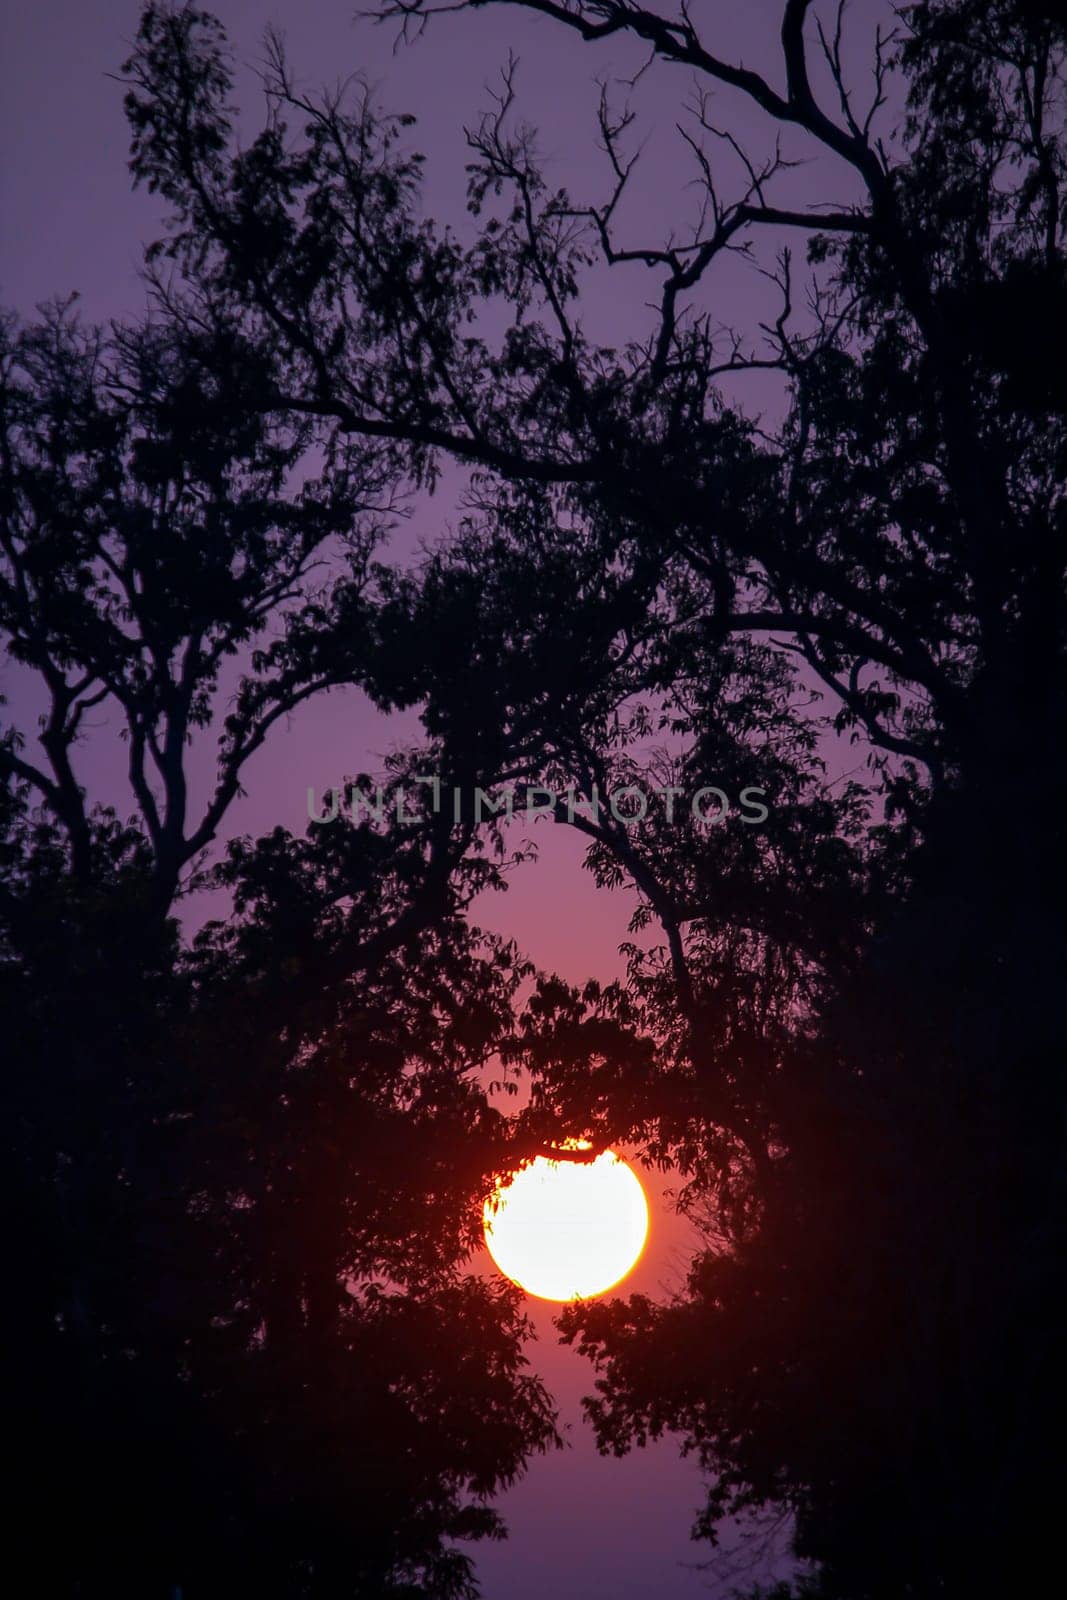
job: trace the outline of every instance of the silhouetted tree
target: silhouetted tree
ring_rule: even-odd
[[[707,151],[708,227],[686,250],[623,249],[613,241],[614,209],[629,170],[609,111],[600,124],[619,179],[610,204],[588,213],[608,253],[656,263],[667,279],[660,325],[643,351],[666,395],[621,431],[621,474],[633,444],[655,430],[666,461],[643,455],[632,503],[612,480],[578,502],[613,520],[602,551],[617,587],[632,573],[663,622],[621,649],[630,685],[662,696],[668,723],[715,772],[731,772],[730,737],[750,747],[772,722],[735,698],[731,636],[770,631],[832,693],[837,728],[863,735],[895,824],[846,847],[847,805],[827,815],[815,877],[797,871],[814,853],[775,820],[754,872],[729,871],[745,842],[665,848],[662,833],[601,827],[594,866],[633,881],[669,938],[662,963],[635,953],[630,1000],[657,1039],[684,1039],[682,1096],[668,1074],[600,1065],[583,1085],[577,997],[564,1009],[559,1048],[545,1056],[543,1093],[578,1122],[613,1112],[691,1177],[713,1241],[676,1304],[618,1303],[568,1311],[563,1327],[604,1369],[590,1412],[605,1448],[622,1449],[674,1427],[718,1476],[700,1531],[710,1536],[723,1512],[782,1499],[797,1513],[797,1551],[821,1563],[818,1592],[841,1597],[1011,1592],[1020,1550],[1054,1525],[1057,1408],[1063,1398],[1052,1311],[1062,1292],[1065,1151],[1061,1013],[1064,762],[1048,741],[1064,712],[1063,385],[1049,342],[1063,296],[1063,33],[1052,20],[1009,5],[908,7],[894,53],[908,91],[908,113],[888,149],[850,99],[838,34],[822,40],[842,115],[818,105],[805,61],[805,4],[784,7],[785,93],[721,58],[687,11],[674,22],[630,4],[532,5],[589,38],[632,31],[653,53],[747,92],[772,120],[804,129],[860,177],[866,202],[819,219],[767,199],[778,169],[745,162],[749,187],[735,206],[719,201]],[[793,267],[781,257],[782,310],[768,351],[749,356],[737,335],[717,358],[707,319],[678,332],[677,303],[739,232],[767,226],[813,230],[814,320],[792,337]],[[760,452],[761,495],[737,504],[752,469],[706,395],[715,370],[778,361],[789,378],[790,410],[775,449]],[[492,122],[477,141],[489,173],[531,193],[529,154]],[[457,552],[449,582],[456,594],[491,549],[505,572],[524,561],[521,532]],[[531,252],[571,205],[554,200],[527,231]],[[632,545],[619,535],[620,506],[635,505]],[[828,895],[837,942],[824,937]]]
[[[403,465],[375,451],[333,460],[328,433],[268,423],[248,395],[267,378],[256,354],[205,318],[199,337],[159,316],[107,336],[81,328],[64,306],[32,327],[5,327],[1,616],[9,653],[43,705],[36,748],[11,728],[3,739],[0,984],[5,1022],[7,1160],[18,1195],[10,1271],[19,1305],[13,1450],[29,1528],[50,1507],[65,1534],[31,1556],[41,1592],[110,1595],[457,1595],[474,1593],[471,1560],[455,1544],[501,1533],[490,1497],[555,1440],[551,1406],[521,1354],[527,1330],[517,1291],[464,1271],[480,1225],[479,1199],[510,1160],[508,1132],[482,1084],[526,969],[512,948],[470,927],[466,906],[499,872],[493,851],[431,811],[401,827],[340,815],[299,841],[282,832],[232,844],[222,865],[203,859],[239,789],[243,767],[278,720],[315,692],[360,678],[358,612],[371,582],[370,552]],[[92,714],[117,716],[126,745],[132,821],[92,803],[79,764]],[[201,885],[231,892],[235,912],[186,941],[174,916],[180,900]],[[217,772],[202,814],[192,810],[191,743],[217,729]]]
[[[789,161],[755,155],[698,100],[686,131],[705,205],[684,243],[621,239],[619,216],[632,169],[628,113],[600,104],[612,190],[592,206],[550,187],[514,114],[512,78],[471,136],[474,242],[434,228],[418,212],[419,161],[368,103],[299,95],[276,45],[268,67],[269,125],[242,151],[234,148],[225,39],[204,13],[149,6],[127,72],[135,178],[163,195],[173,222],[153,254],[155,299],[170,338],[187,343],[208,322],[202,381],[220,383],[219,351],[240,342],[257,372],[241,403],[282,435],[322,427],[339,474],[371,447],[394,450],[416,483],[432,481],[442,451],[477,469],[469,514],[457,537],[416,572],[380,573],[359,598],[359,678],[385,706],[419,704],[441,765],[473,782],[552,783],[767,786],[766,828],[707,827],[656,802],[640,830],[603,814],[580,819],[600,881],[638,889],[638,926],[660,925],[663,948],[635,944],[625,987],[540,985],[503,1054],[530,1064],[536,1091],[528,1128],[633,1138],[680,1173],[710,1241],[676,1304],[614,1303],[569,1311],[564,1327],[604,1368],[592,1415],[607,1449],[677,1430],[718,1475],[700,1530],[710,1537],[722,1512],[773,1499],[796,1512],[798,1552],[819,1563],[821,1592],[845,1598],[1009,1591],[1019,1549],[1054,1521],[1055,1313],[1063,1241],[1062,922],[1064,763],[1048,740],[1064,714],[1063,393],[1047,323],[1063,292],[1062,29],[1040,8],[990,0],[912,6],[874,52],[873,104],[859,105],[838,26],[816,30],[812,4],[787,0],[781,25],[782,85],[730,59],[687,10],[672,18],[621,0],[529,0],[529,7],[591,42],[614,36],[749,97],[771,130],[811,141],[852,185],[853,203],[812,210],[791,197]],[[728,250],[807,239],[808,310],[787,248],[771,267],[780,295],[761,345],[747,329],[722,335],[697,300]],[[601,349],[582,331],[582,294],[617,263],[643,262],[661,286],[653,324]],[[724,385],[749,368],[781,374],[786,417],[774,438],[727,402]],[[867,777],[826,780],[833,737],[858,743]],[[385,10],[416,28],[434,8],[412,1]],[[503,336],[483,309],[501,296],[515,313]]]
[[[278,51],[269,75],[277,117],[245,154],[230,155],[220,54],[192,15],[150,11],[131,71],[136,175],[163,191],[180,219],[167,248],[207,298],[286,351],[288,385],[266,401],[281,415],[333,417],[350,439],[396,437],[477,465],[482,511],[419,578],[395,578],[380,610],[373,679],[383,702],[427,702],[427,727],[450,749],[523,779],[603,780],[635,771],[626,711],[642,695],[675,743],[660,760],[661,779],[767,771],[779,804],[765,833],[688,836],[593,821],[593,864],[605,881],[631,880],[667,936],[661,958],[636,952],[629,994],[544,992],[529,1024],[545,1104],[578,1127],[641,1133],[711,1201],[715,1245],[677,1306],[594,1306],[568,1314],[567,1329],[606,1364],[594,1418],[611,1448],[677,1427],[719,1473],[704,1532],[728,1506],[782,1499],[798,1513],[798,1549],[822,1562],[827,1594],[971,1593],[982,1582],[1006,1583],[1024,1530],[1049,1514],[1047,1401],[1058,1384],[1052,1338],[1064,1164],[1057,880],[1063,865],[1064,768],[1048,744],[1063,714],[1062,383],[1048,335],[1062,292],[1062,31],[1042,10],[999,3],[910,6],[896,35],[879,39],[867,105],[849,83],[840,25],[817,33],[805,0],[782,9],[783,88],[717,50],[712,24],[611,0],[529,5],[586,40],[626,37],[748,97],[775,128],[813,141],[853,184],[853,204],[815,209],[791,203],[789,162],[750,155],[699,99],[688,136],[706,205],[686,243],[620,239],[618,215],[631,170],[627,115],[602,102],[599,127],[615,177],[607,203],[582,206],[545,182],[528,132],[512,126],[512,83],[473,134],[472,204],[484,227],[471,247],[417,219],[414,161],[395,169],[388,227],[374,207],[383,168],[364,111],[298,97]],[[811,312],[798,312],[797,268],[784,248],[775,270],[782,298],[763,349],[689,304],[728,249],[797,235],[808,240]],[[655,326],[600,350],[581,331],[581,293],[595,259],[645,263],[663,285]],[[781,371],[789,407],[772,442],[722,400],[720,381],[750,367]],[[872,776],[861,790],[823,791],[813,743],[831,720],[870,752]],[[484,295],[511,299],[517,322],[496,345],[476,320]],[[386,9],[416,27],[435,9],[416,2]],[[829,719],[801,703],[814,684],[830,695]],[[808,61],[814,40],[832,97],[823,99]],[[902,88],[908,100],[891,131],[878,118]],[[370,340],[379,356],[372,378],[357,353]],[[181,112],[159,87],[182,79]],[[632,1029],[656,1039],[657,1066]]]

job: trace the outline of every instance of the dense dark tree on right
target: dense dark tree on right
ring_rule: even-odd
[[[473,133],[472,203],[484,226],[473,249],[417,219],[414,165],[395,165],[387,207],[367,112],[298,96],[278,51],[271,67],[272,123],[259,142],[231,158],[222,56],[191,15],[150,11],[130,72],[135,175],[163,192],[177,217],[165,250],[222,318],[237,319],[285,363],[285,383],[261,402],[277,416],[328,418],[340,436],[406,440],[430,470],[442,450],[480,469],[479,512],[422,573],[385,581],[368,678],[384,704],[424,703],[428,729],[457,769],[576,781],[634,773],[633,732],[670,731],[661,780],[768,773],[777,810],[764,835],[591,822],[594,870],[637,887],[666,944],[635,962],[626,994],[545,992],[528,1022],[540,1107],[579,1131],[638,1138],[681,1171],[709,1219],[711,1247],[676,1305],[602,1305],[568,1313],[567,1328],[604,1367],[593,1415],[606,1448],[624,1448],[665,1427],[687,1436],[718,1474],[703,1531],[729,1506],[784,1501],[827,1595],[884,1597],[1004,1589],[1029,1530],[1052,1525],[1051,1426],[1065,1170],[1061,1008],[1064,770],[1053,740],[1064,710],[1063,377],[1050,351],[1063,287],[1062,31],[1042,12],[1000,3],[908,7],[895,40],[879,40],[869,95],[849,84],[838,30],[802,1],[785,4],[775,82],[731,61],[708,23],[612,0],[530,2],[579,41],[634,38],[654,57],[749,96],[769,123],[833,160],[855,199],[814,210],[792,201],[788,162],[744,149],[704,99],[686,129],[706,199],[696,230],[668,244],[622,236],[620,199],[632,174],[627,117],[603,101],[599,126],[615,177],[606,202],[585,204],[547,185],[515,112],[513,81]],[[582,333],[582,294],[595,260],[644,263],[661,285],[654,325],[601,351]],[[697,299],[726,251],[764,239],[781,296],[765,327],[723,338]],[[723,401],[717,383],[753,366],[782,373],[790,405],[773,441]],[[825,789],[816,744],[831,721],[871,759],[865,786]],[[486,293],[514,301],[516,326],[495,345],[476,319]],[[387,8],[409,26],[434,9],[415,2]],[[909,103],[894,136],[881,132],[904,87]],[[811,291],[787,243],[808,240]],[[636,1028],[655,1040],[655,1056],[625,1043]]]
[[[1012,1592],[1021,1553],[1055,1526],[1061,1373],[1057,1343],[1067,1179],[1062,1010],[1065,771],[1064,412],[1064,31],[1046,9],[999,3],[909,6],[876,57],[871,117],[848,81],[837,26],[816,34],[814,7],[791,0],[782,13],[783,91],[720,52],[715,21],[607,0],[529,5],[588,42],[634,35],[653,56],[745,93],[784,131],[801,130],[859,184],[857,201],[815,214],[790,202],[788,167],[742,155],[740,198],[723,200],[722,110],[700,101],[692,137],[708,198],[701,229],[683,246],[623,238],[617,203],[630,174],[626,121],[603,105],[600,128],[618,180],[607,204],[586,209],[544,187],[528,138],[512,130],[510,92],[475,134],[475,202],[514,196],[495,239],[540,306],[491,379],[508,404],[452,415],[458,448],[518,482],[397,600],[422,637],[491,637],[501,673],[472,729],[470,670],[431,650],[407,690],[455,740],[536,752],[556,774],[634,774],[625,724],[611,726],[604,706],[647,692],[686,749],[672,776],[769,771],[780,811],[760,845],[597,823],[592,863],[606,881],[631,880],[667,937],[660,962],[636,955],[627,999],[661,1048],[656,1071],[604,1050],[600,998],[589,1004],[586,1066],[577,996],[536,1031],[544,1105],[614,1136],[639,1133],[689,1175],[708,1212],[711,1244],[676,1304],[614,1303],[567,1312],[565,1327],[603,1367],[591,1413],[605,1448],[624,1449],[668,1427],[682,1433],[718,1475],[703,1531],[728,1508],[782,1499],[797,1512],[797,1550],[819,1564],[821,1592],[840,1597]],[[717,343],[711,315],[681,313],[728,247],[763,234],[807,237],[814,304],[805,318],[796,260],[779,256],[780,306],[761,349],[745,331]],[[766,641],[827,694],[831,718],[867,755],[888,824],[817,796],[813,755],[786,730],[819,722],[760,655]],[[663,281],[658,323],[621,355],[589,349],[580,331],[582,252],[600,246],[612,263],[642,259]],[[771,445],[715,398],[715,375],[771,365],[787,377],[790,409]],[[880,142],[879,99],[908,99],[895,136]],[[811,88],[821,42],[830,99]],[[433,6],[392,6],[410,22]]]

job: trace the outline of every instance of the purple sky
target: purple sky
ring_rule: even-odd
[[[112,79],[137,28],[137,1],[38,0],[6,11],[2,26],[0,301],[27,313],[40,300],[78,288],[86,318],[100,320],[137,311],[141,302],[138,253],[159,219],[151,199],[130,193],[120,86]],[[541,128],[541,147],[576,199],[603,195],[607,179],[604,159],[595,148],[596,74],[633,73],[643,58],[631,49],[591,51],[542,20],[501,8],[441,20],[420,44],[393,52],[393,33],[352,22],[349,3],[296,5],[293,0],[220,0],[213,6],[244,61],[256,61],[264,26],[282,26],[298,76],[309,89],[362,69],[389,106],[418,114],[411,142],[432,153],[426,210],[463,225],[464,127],[487,102],[485,90],[512,49],[520,57],[521,113]],[[532,1600],[549,1592],[595,1600],[633,1600],[729,1593],[731,1581],[686,1567],[709,1553],[688,1541],[688,1526],[701,1497],[697,1472],[668,1442],[620,1462],[598,1458],[576,1404],[590,1377],[588,1366],[555,1345],[547,1307],[530,1302],[542,1337],[530,1354],[559,1397],[572,1442],[568,1452],[539,1461],[503,1502],[513,1537],[478,1555],[487,1600]],[[542,859],[517,873],[510,893],[483,907],[482,921],[515,936],[536,962],[574,980],[615,977],[630,904],[627,895],[599,893],[579,867],[583,847],[575,835],[541,825]],[[311,703],[279,733],[248,771],[248,796],[231,816],[229,832],[253,831],[279,821],[302,828],[307,783],[323,786],[360,766],[377,767],[383,754],[415,732],[415,719],[384,719],[353,690]],[[648,144],[643,175],[622,218],[628,242],[661,242],[671,224],[694,214],[674,125],[692,80],[678,69],[662,69],[643,78],[635,98]],[[773,72],[779,6],[764,0],[721,6],[706,1],[694,14],[723,21],[723,53]],[[688,1231],[670,1212],[653,1175],[653,1233],[645,1259],[626,1287],[656,1293],[681,1283]],[[640,267],[607,275],[592,312],[592,331],[617,344],[634,333],[655,284]],[[767,312],[766,286],[743,264],[729,261],[706,293],[722,321],[749,325]],[[106,724],[85,753],[82,772],[94,796],[128,805]],[[790,200],[849,198],[848,183],[813,164],[794,177]],[[764,150],[772,143],[757,114],[723,90],[714,113]],[[418,508],[411,535],[433,540],[447,524],[447,494]],[[256,128],[260,103],[253,76],[241,79],[240,98],[249,133]],[[9,667],[0,665],[0,693],[20,690]],[[855,7],[860,35],[873,7],[865,0]]]

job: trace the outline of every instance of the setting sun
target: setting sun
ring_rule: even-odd
[[[592,1160],[550,1159],[540,1155],[484,1203],[484,1229],[487,1248],[501,1272],[535,1297],[562,1302],[601,1295],[621,1281],[637,1263],[646,1242],[649,1223],[648,1203],[640,1181],[630,1165],[609,1150]]]

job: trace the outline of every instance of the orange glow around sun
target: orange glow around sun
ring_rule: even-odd
[[[533,1296],[559,1302],[601,1295],[619,1283],[636,1265],[646,1242],[649,1225],[648,1203],[641,1183],[631,1166],[609,1150],[590,1161],[554,1160],[541,1156],[517,1173],[485,1203],[483,1216],[486,1245],[499,1270]]]

